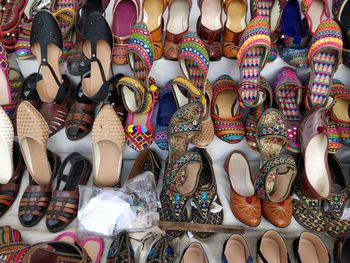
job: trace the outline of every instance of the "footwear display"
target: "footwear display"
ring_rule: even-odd
[[[0,261],[92,263],[108,262],[211,263],[310,263],[347,262],[350,228],[349,148],[350,142],[350,93],[348,89],[350,72],[350,5],[348,0],[172,0],[0,0]],[[328,253],[334,247],[333,256]],[[289,258],[288,251],[295,254]]]

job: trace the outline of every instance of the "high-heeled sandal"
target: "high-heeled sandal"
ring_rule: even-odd
[[[59,66],[59,59],[62,53],[63,44],[61,31],[58,23],[55,17],[49,12],[45,10],[40,10],[33,20],[31,36],[30,40],[32,53],[35,55],[39,63],[40,63],[38,72],[41,74],[36,83],[36,88],[42,101],[47,102],[59,101],[63,99],[69,87],[69,83],[62,78]]]

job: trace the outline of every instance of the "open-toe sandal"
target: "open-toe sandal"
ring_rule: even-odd
[[[93,167],[94,185],[102,187],[111,187],[115,186],[119,183],[122,164],[122,157],[125,141],[125,134],[124,129],[116,113],[111,105],[104,105],[100,112],[98,114],[93,125],[92,132],[93,156]]]
[[[299,106],[302,100],[302,90],[300,89],[302,86],[294,70],[288,67],[284,67],[278,74],[276,80],[274,84],[274,88],[275,100],[286,121],[287,128],[288,134],[288,143],[287,147],[290,151],[298,153],[300,151],[297,138],[297,131],[299,124],[301,116],[299,109]]]
[[[86,185],[91,173],[92,168],[90,162],[78,153],[72,153],[63,161],[59,170],[56,187],[52,194],[51,200],[47,212],[46,221],[46,225],[49,231],[55,233],[61,231],[71,223],[77,216],[79,200],[79,185]],[[69,171],[65,170],[70,166]]]
[[[261,154],[261,164],[255,180],[255,189],[256,193],[261,199],[270,201],[276,203],[281,202],[289,196],[292,184],[297,174],[296,162],[292,155],[288,154],[281,154],[282,148],[288,144],[286,123],[282,114],[277,109],[267,109],[262,115],[257,126],[256,138],[259,150]]]
[[[239,85],[231,77],[227,75],[223,75],[216,80],[213,86],[213,97],[211,105],[211,115],[213,119],[214,125],[215,135],[220,139],[226,142],[233,144],[238,143],[244,138],[245,134],[245,130],[242,115],[240,111],[239,97],[238,92]]]
[[[39,62],[39,69],[40,77],[36,84],[36,88],[42,101],[46,102],[61,101],[66,94],[69,84],[66,79],[63,78],[60,72],[59,59],[62,53],[63,44],[61,30],[56,18],[47,10],[40,10],[35,16],[33,21],[30,42],[32,52]]]
[[[221,225],[223,221],[224,217],[223,209],[217,192],[217,186],[215,178],[215,175],[211,158],[208,152],[204,149],[200,149],[198,150],[202,160],[202,165],[203,167],[199,176],[199,180],[197,189],[193,194],[193,202],[191,212],[191,221],[195,223],[203,224],[216,225]],[[210,237],[214,233],[204,232],[192,232],[197,238],[204,239]]]
[[[260,78],[260,74],[266,62],[270,49],[271,42],[270,37],[270,31],[268,21],[263,17],[259,16],[252,19],[243,34],[240,41],[240,48],[237,57],[237,63],[240,69],[240,86],[239,91],[242,102],[245,107],[257,107],[265,101],[266,97],[265,93],[261,89]]]
[[[49,184],[44,185],[40,185],[35,182],[32,177],[30,177],[29,184],[26,188],[20,200],[18,215],[20,223],[25,227],[31,227],[39,223],[44,216],[50,203],[52,192],[52,179]],[[60,165],[60,160],[58,156],[48,151],[47,153],[48,157],[48,161],[54,177],[57,173]]]

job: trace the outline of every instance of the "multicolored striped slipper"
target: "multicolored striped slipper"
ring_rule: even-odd
[[[213,97],[211,107],[211,114],[214,124],[215,135],[220,139],[226,142],[233,144],[238,143],[244,138],[245,134],[245,130],[241,111],[240,110],[238,90],[239,86],[231,77],[227,75],[223,75],[216,80],[213,86]]]
[[[311,72],[308,88],[308,101],[310,108],[319,105],[326,106],[327,104],[329,95],[331,91],[331,85],[334,73],[337,69],[340,62],[341,62],[343,42],[342,39],[341,31],[337,23],[331,19],[327,19],[320,24],[312,38],[308,56]]]
[[[342,147],[342,143],[339,136],[339,132],[337,126],[334,121],[330,120],[332,119],[327,118],[326,121],[327,130],[328,138],[328,153],[331,154],[336,154],[338,150],[340,150]]]
[[[331,89],[331,95],[334,99],[334,103],[329,111],[330,120],[332,120],[336,126],[341,142],[345,145],[350,146],[350,114],[349,110],[350,102],[350,92],[347,88],[340,80],[334,79]]]
[[[3,44],[0,41],[0,105],[3,105],[10,104],[12,100],[10,83],[9,82],[9,72],[10,68],[8,58],[8,54]]]
[[[270,37],[270,31],[268,21],[264,16],[256,16],[249,24],[245,30],[240,41],[240,49],[237,56],[237,63],[240,68],[240,84],[239,93],[244,107],[254,108],[263,103],[266,98],[264,93],[261,88],[260,81],[260,73],[264,66],[270,51],[271,42]]]
[[[21,233],[17,230],[12,228],[11,226],[6,225],[0,227],[0,246],[1,246],[13,243],[21,242],[22,238],[21,237]]]
[[[30,37],[32,21],[32,18],[30,18],[24,17],[22,20],[20,25],[19,32],[15,48],[15,54],[17,58],[22,59],[27,59],[33,57],[33,55],[30,48]]]
[[[288,144],[287,146],[290,151],[297,153],[300,151],[297,138],[297,131],[301,117],[299,106],[302,100],[302,85],[298,78],[295,71],[288,67],[284,67],[278,74],[276,80],[274,84],[274,90],[275,100],[286,121],[288,134]]]
[[[192,32],[188,32],[183,36],[181,41],[179,45],[179,53],[178,58],[180,66],[183,72],[187,79],[191,81],[198,89],[202,91],[202,95],[204,94],[207,78],[209,67],[209,56],[203,42],[196,33]]]

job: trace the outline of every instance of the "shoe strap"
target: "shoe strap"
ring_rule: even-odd
[[[179,108],[186,104],[190,102],[199,102],[203,105],[205,105],[205,97],[202,93],[200,89],[196,87],[193,83],[186,78],[181,76],[177,76],[172,82],[172,89],[175,100],[178,108]],[[185,89],[189,96],[188,95],[187,101],[182,101],[184,100],[180,97],[184,97],[183,92],[182,94],[181,88]]]

